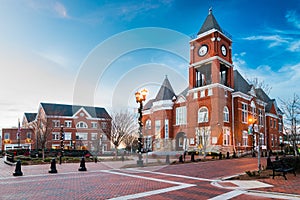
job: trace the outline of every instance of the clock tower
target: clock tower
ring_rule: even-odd
[[[229,149],[222,149],[222,151],[233,151],[230,147],[233,142],[231,132],[232,120],[230,120],[232,115],[232,105],[231,92],[233,92],[234,84],[233,74],[232,53],[231,44],[232,46],[232,41],[230,37],[220,26],[214,16],[211,9],[209,9],[209,13],[205,20],[196,37],[190,41],[190,54],[189,77],[189,88],[187,96],[189,104],[188,109],[190,125],[190,132],[195,134],[196,143],[203,146],[203,145],[224,148],[224,141],[225,145]],[[203,138],[208,138],[204,145]],[[225,113],[227,117],[224,119]]]

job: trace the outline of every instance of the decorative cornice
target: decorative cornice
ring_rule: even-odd
[[[197,36],[195,39],[190,40],[190,43],[197,40],[202,37],[204,37],[211,34],[212,33],[217,32],[221,34],[222,36],[226,38],[230,41],[233,41],[231,39],[217,29],[214,28],[210,30],[205,32],[198,35]]]
[[[207,89],[211,89],[216,87],[223,88],[223,89],[231,92],[235,90],[231,88],[226,86],[219,83],[215,83],[213,84],[207,85],[205,86],[194,88],[188,91],[188,93],[193,93],[199,91],[201,91]]]
[[[202,65],[206,63],[210,62],[217,59],[222,62],[231,67],[233,67],[233,64],[230,63],[222,58],[218,56],[215,56],[211,57],[207,59],[191,64],[190,67],[196,67],[200,65]]]
[[[245,94],[239,91],[232,93],[232,98],[238,97],[243,98],[249,101],[252,99],[252,96]]]

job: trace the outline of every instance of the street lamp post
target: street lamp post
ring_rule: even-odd
[[[142,140],[143,136],[142,131],[143,126],[142,117],[143,102],[146,100],[146,96],[148,92],[147,89],[144,89],[139,92],[139,91],[135,93],[136,101],[138,104],[139,102],[139,107],[138,111],[139,115],[138,121],[139,125],[139,129],[138,148],[138,156],[137,165],[141,167],[142,165],[143,167],[142,151],[143,145]]]
[[[260,134],[258,131],[257,133],[255,132],[255,128],[254,127],[257,121],[258,120],[254,119],[250,118],[248,122],[252,125],[251,132],[252,130],[253,142],[252,140],[253,144],[253,148],[252,146],[253,154],[254,156],[254,134],[256,134],[257,134],[258,138],[257,146],[258,148],[257,147],[258,161],[258,170],[259,174],[261,170],[261,165],[260,156],[261,158],[260,151]]]
[[[60,136],[60,145],[61,149],[60,160],[59,159],[61,165],[62,162],[62,159],[64,151],[64,134],[63,125],[61,125]]]

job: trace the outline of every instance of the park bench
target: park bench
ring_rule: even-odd
[[[284,158],[285,159],[276,160],[272,162],[273,178],[274,180],[274,176],[280,176],[282,175],[287,181],[286,174],[290,172],[291,172],[296,176],[295,168],[294,161],[295,163],[294,159]]]

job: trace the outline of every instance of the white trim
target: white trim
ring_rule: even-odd
[[[252,97],[246,94],[239,91],[237,92],[232,93],[232,98],[237,97],[243,98],[244,99],[248,101],[249,101],[253,98]]]
[[[191,63],[190,67],[197,67],[198,65],[202,65],[206,63],[210,62],[217,59],[222,62],[231,67],[233,67],[233,64],[230,63],[222,58],[218,56],[215,56],[208,58],[192,64]]]
[[[159,100],[161,101],[153,102],[153,107],[152,105],[151,111],[153,112],[161,110],[172,110],[173,108],[174,103],[173,102],[172,100]]]
[[[231,92],[235,90],[231,88],[226,86],[219,83],[214,83],[212,84],[206,85],[204,86],[191,89],[188,91],[188,94],[203,90],[210,89],[217,87],[222,88],[225,90],[227,90]]]
[[[190,40],[190,43],[195,41],[202,37],[203,37],[215,32],[219,32],[219,33],[230,41],[232,41],[230,38],[218,30],[214,28],[210,30],[205,32],[198,35],[197,34],[197,38]]]
[[[83,108],[85,107],[81,107],[77,112],[73,114],[73,117],[77,117],[75,116],[82,111],[85,112],[88,117],[88,118],[92,118],[90,114]]]
[[[280,119],[279,116],[276,115],[271,113],[266,113],[265,116],[268,117],[266,116],[272,117],[276,119]]]

